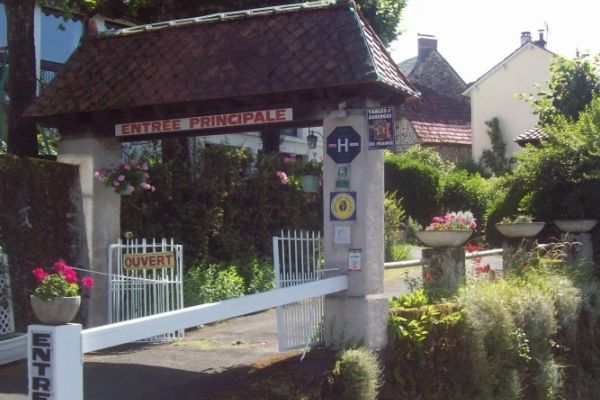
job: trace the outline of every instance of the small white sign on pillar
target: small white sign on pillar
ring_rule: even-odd
[[[83,400],[83,365],[81,341],[81,324],[68,324],[58,326],[30,325],[28,329],[28,377],[29,399],[34,400]]]
[[[349,265],[348,270],[351,271],[361,271],[362,253],[361,249],[349,249],[348,257],[349,259]]]
[[[351,227],[349,226],[334,226],[334,243],[337,244],[350,244],[351,242]]]

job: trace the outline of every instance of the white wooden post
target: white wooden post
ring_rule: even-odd
[[[28,377],[29,399],[34,400],[83,400],[83,362],[81,340],[81,324],[68,324],[58,326],[32,325],[28,326]]]

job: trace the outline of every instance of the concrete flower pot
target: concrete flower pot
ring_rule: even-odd
[[[562,232],[569,233],[581,233],[590,231],[597,223],[597,219],[574,219],[572,220],[556,220],[555,223]]]
[[[525,223],[496,223],[495,225],[497,229],[503,236],[511,238],[533,237],[537,235],[543,228],[545,226],[545,222],[527,222]]]
[[[31,295],[30,299],[33,312],[41,323],[51,325],[61,325],[70,322],[76,315],[79,309],[81,301],[80,296],[66,297],[61,297],[45,300],[39,298],[33,295]]]
[[[472,230],[447,230],[445,231],[421,231],[415,232],[418,239],[427,246],[436,248],[437,247],[458,247],[465,243],[472,235]]]

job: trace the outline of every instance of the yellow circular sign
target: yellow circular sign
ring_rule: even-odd
[[[349,193],[345,192],[341,192],[334,195],[331,200],[331,207],[330,205],[331,212],[335,219],[340,220],[346,220],[353,219],[355,215],[356,208],[355,201],[354,197]]]

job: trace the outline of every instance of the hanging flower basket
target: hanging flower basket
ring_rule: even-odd
[[[315,175],[301,175],[300,178],[300,184],[303,191],[306,192],[313,193],[318,191],[319,187],[319,176]]]
[[[135,192],[142,192],[147,190],[154,191],[155,187],[149,184],[147,180],[149,177],[147,163],[138,164],[140,163],[130,162],[132,163],[122,163],[116,166],[107,167],[103,167],[95,171],[94,175],[99,181],[104,183],[108,187],[112,187],[118,195],[130,195]]]

